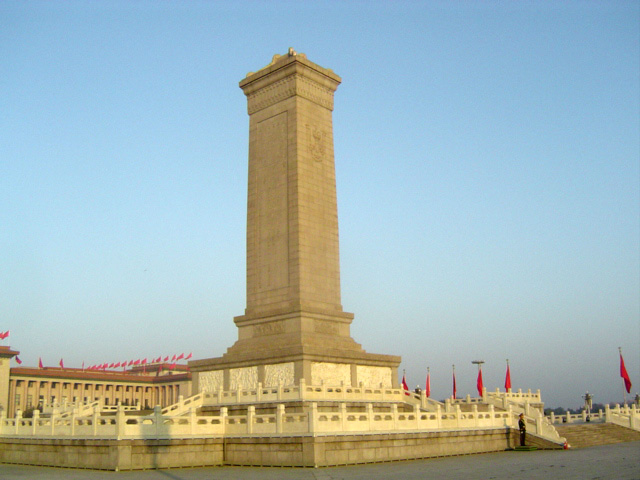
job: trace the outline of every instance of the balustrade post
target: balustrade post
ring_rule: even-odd
[[[19,433],[18,428],[19,430],[19,426],[22,422],[22,410],[18,409],[17,411],[16,409],[15,420],[15,429],[14,433],[17,435]]]
[[[449,413],[451,409],[451,400],[450,398],[446,398],[445,401],[445,413]]]
[[[486,403],[487,401],[487,391],[486,387],[483,387],[482,392],[482,401]]]
[[[538,435],[542,435],[543,433],[543,418],[542,414],[539,413],[535,420],[536,420],[536,432]]]
[[[438,429],[442,428],[442,411],[441,406],[442,405],[438,404],[436,409],[437,419],[437,427]]]
[[[421,408],[426,409],[427,407],[427,402],[426,391],[424,390],[422,390],[420,394],[420,402]]]
[[[241,403],[241,390],[242,390],[239,385],[236,390],[236,401],[237,403]]]
[[[455,407],[455,411],[456,423],[457,428],[460,428],[461,416],[461,408],[459,404],[458,403]]]
[[[70,431],[71,436],[74,436],[75,434],[76,414],[75,408],[70,417]],[[35,416],[34,416],[32,420],[35,420]],[[35,415],[35,410],[34,413]]]
[[[479,424],[478,413],[478,408],[477,404],[474,404],[472,408],[472,413],[474,417],[474,425],[476,428]]]
[[[280,403],[277,405],[276,414],[276,433],[280,434],[283,433],[283,423],[285,412],[285,408],[284,404]]]
[[[317,406],[317,402],[312,402],[310,406],[309,412],[308,425],[308,429],[311,434],[315,433],[317,429],[318,415]]]
[[[120,439],[124,436],[125,432],[126,422],[124,410],[124,406],[119,406],[116,413],[116,439]]]
[[[99,410],[98,406],[94,406],[93,408],[92,419],[92,425],[93,437],[97,436],[97,430],[98,420]]]
[[[550,420],[552,424],[555,424],[555,413],[552,411],[550,414]]]
[[[276,398],[278,402],[282,401],[282,383],[283,382],[279,381],[277,387],[276,394]]]
[[[257,386],[256,401],[259,402],[262,400],[262,383],[260,382],[258,382]]]
[[[253,427],[254,419],[256,415],[256,407],[253,405],[249,405],[247,408],[247,435],[251,435],[253,432]]]
[[[415,421],[414,419],[415,424],[415,428],[416,430],[419,429],[420,423],[420,408],[418,404],[414,404],[414,413]]]
[[[228,407],[222,407],[220,411],[220,415],[222,428],[222,435],[226,435],[227,431],[228,415]]]
[[[40,417],[40,411],[36,409],[33,411],[32,426],[32,435],[36,436],[37,431],[37,427],[39,423]]]
[[[50,432],[51,436],[54,436],[55,432],[55,426],[59,416],[59,415],[57,412],[52,414],[50,418],[51,421],[50,426]]]
[[[190,428],[189,432],[192,437],[194,435],[197,422],[196,412],[196,408],[192,406],[189,410],[189,420]]]
[[[568,424],[572,422],[571,415],[569,411],[567,409],[566,416],[566,423]]]
[[[343,432],[346,431],[347,419],[347,409],[346,404],[347,403],[341,402],[339,406],[340,415],[341,429]]]
[[[374,424],[373,426],[374,419],[373,404],[371,403],[367,403],[366,407],[368,422],[368,431],[373,431],[374,429]]]
[[[396,403],[392,404],[392,414],[394,430],[398,430],[398,408]]]
[[[304,378],[301,378],[299,382],[299,398],[301,401],[305,399],[306,393],[306,382]]]

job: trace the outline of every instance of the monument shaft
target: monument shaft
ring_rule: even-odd
[[[333,95],[342,80],[336,74],[309,61],[304,54],[298,54],[291,49],[286,56],[276,55],[268,66],[242,79],[240,86],[247,97],[249,120],[249,155],[247,221],[247,303],[244,315],[234,318],[239,331],[238,339],[223,357],[191,362],[190,367],[195,374],[195,391],[254,387],[258,385],[297,384],[303,379],[309,384],[315,384],[396,386],[399,357],[366,353],[351,337],[350,330],[353,314],[342,311],[340,287],[339,242],[332,117]]]

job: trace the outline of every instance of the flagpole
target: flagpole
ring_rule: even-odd
[[[453,393],[452,397],[454,401],[456,398],[457,388],[456,384],[455,369],[455,364],[452,365],[453,375]]]
[[[626,386],[623,380],[623,398],[624,402],[623,403],[626,408],[627,402],[627,396]],[[618,347],[619,351],[619,360],[621,363],[622,359],[621,347]]]

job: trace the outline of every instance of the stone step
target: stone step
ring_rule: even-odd
[[[555,425],[555,427],[561,437],[565,437],[569,445],[574,448],[580,448],[592,446],[618,443],[636,441],[640,440],[640,431],[634,430],[609,423],[585,423],[581,424],[561,425]]]

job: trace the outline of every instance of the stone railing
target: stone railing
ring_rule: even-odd
[[[79,417],[91,415],[96,409],[104,413],[115,412],[120,408],[122,408],[126,411],[136,411],[140,409],[138,405],[131,406],[115,405],[103,405],[99,399],[92,402],[76,402],[44,403],[42,410],[42,414],[49,416],[56,414],[63,418],[73,415]]]
[[[265,387],[258,383],[258,388],[248,389],[240,389],[231,391],[203,392],[190,398],[197,399],[203,406],[217,406],[268,403],[291,401],[337,401],[360,402],[396,402],[435,406],[438,402],[428,399],[423,400],[424,394],[420,395],[412,392],[406,392],[401,388],[367,387],[311,385],[307,385],[303,379],[299,385]],[[177,405],[164,409],[168,412],[178,408]]]
[[[284,403],[277,404],[274,413],[258,414],[254,405],[247,406],[246,413],[239,415],[229,415],[227,407],[221,407],[219,415],[199,416],[195,414],[195,408],[191,408],[188,414],[181,416],[164,416],[160,407],[156,407],[153,414],[148,416],[126,416],[124,408],[120,408],[115,415],[102,415],[96,410],[91,416],[79,417],[75,416],[65,417],[55,414],[49,417],[40,417],[37,411],[32,418],[23,418],[19,415],[10,419],[0,415],[0,435],[11,437],[102,438],[109,439],[214,437],[240,435],[267,435],[332,434],[450,430],[481,428],[502,428],[514,425],[515,418],[511,412],[495,412],[491,406],[488,412],[461,412],[459,408],[453,408],[448,412],[439,408],[434,412],[423,412],[417,405],[409,412],[400,411],[395,403],[383,409],[371,403],[364,404],[355,411],[342,402],[338,408],[324,408],[313,401],[306,412],[287,412]]]
[[[482,400],[499,408],[506,410],[510,404],[515,409],[519,409],[524,412],[528,408],[533,407],[538,408],[543,405],[540,390],[533,392],[529,390],[525,392],[519,390],[516,392],[510,391],[500,391],[498,387],[495,391],[489,391],[484,388]]]
[[[604,411],[600,409],[597,413],[592,411],[588,413],[585,409],[582,412],[575,414],[568,412],[562,415],[556,415],[552,413],[546,418],[553,424],[558,424],[562,423],[567,424],[579,422],[611,423],[636,430],[640,430],[640,407],[636,405],[626,406],[617,405],[612,408],[606,405]]]

